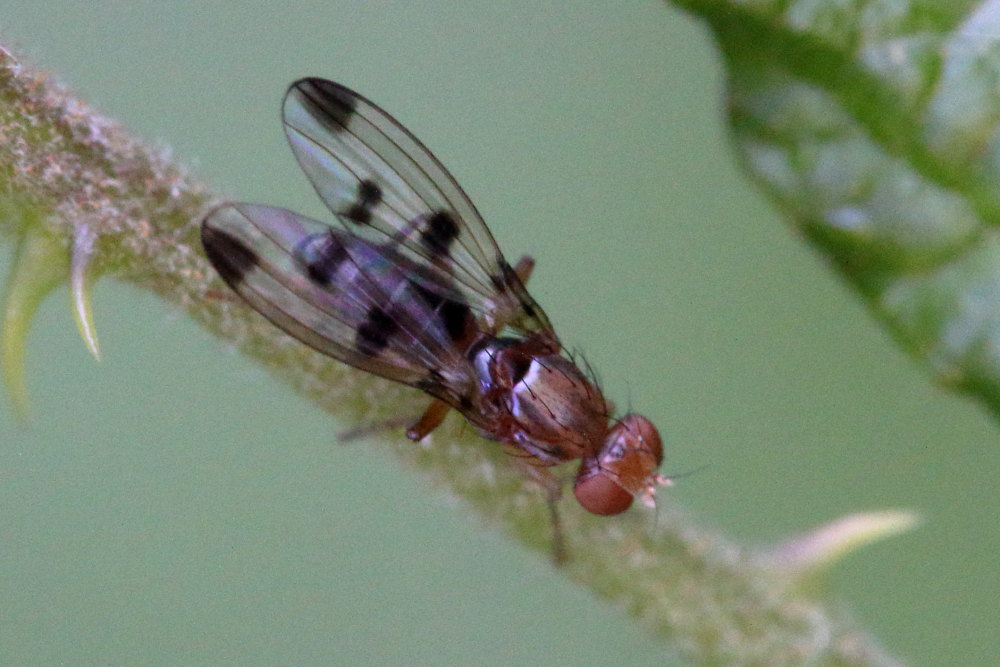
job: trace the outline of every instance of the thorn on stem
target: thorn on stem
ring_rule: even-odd
[[[89,227],[82,225],[76,228],[70,266],[70,292],[73,305],[73,311],[78,330],[87,348],[97,360],[101,360],[99,345],[93,315],[91,300],[93,278],[89,270],[90,261],[94,254],[96,235]]]

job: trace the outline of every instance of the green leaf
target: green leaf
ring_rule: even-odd
[[[798,230],[845,276],[903,348],[928,367],[938,382],[975,396],[1000,416],[1000,189],[1000,1],[810,0],[799,1],[675,0],[676,4],[705,19],[714,31],[728,70],[728,110],[735,143],[745,167]]]

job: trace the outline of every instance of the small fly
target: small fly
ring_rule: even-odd
[[[512,267],[505,259],[480,214],[451,174],[417,138],[375,103],[339,84],[315,77],[293,82],[284,98],[282,118],[287,138],[301,167],[339,224],[335,227],[281,208],[232,202],[211,210],[202,223],[202,241],[208,257],[222,278],[247,303],[281,329],[316,350],[375,375],[418,388],[434,398],[424,413],[407,431],[407,437],[418,441],[435,429],[453,407],[484,437],[501,443],[548,490],[553,513],[560,486],[547,467],[580,459],[573,487],[576,500],[591,513],[611,516],[627,510],[637,496],[646,505],[654,505],[656,487],[669,481],[657,472],[663,457],[660,435],[648,418],[632,413],[617,419],[597,386],[567,355],[548,318],[524,287],[535,263],[527,256]]]

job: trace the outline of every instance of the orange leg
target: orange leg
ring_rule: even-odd
[[[442,423],[442,422],[451,406],[446,403],[435,398],[414,424],[412,415],[392,418],[348,430],[339,434],[338,440],[345,442],[376,434],[383,431],[404,427],[408,427],[406,437],[417,442],[425,437]]]
[[[440,425],[449,411],[450,407],[447,403],[438,399],[434,399],[417,422],[412,425],[407,431],[407,437],[414,441],[420,441]]]

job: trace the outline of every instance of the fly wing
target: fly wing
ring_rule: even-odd
[[[446,285],[475,312],[483,330],[496,334],[506,325],[526,333],[541,333],[550,340],[558,341],[548,319],[505,259],[480,214],[450,173],[416,137],[378,106],[352,90],[326,79],[306,78],[292,84],[286,94],[282,112],[286,134],[297,159],[321,198],[349,232],[377,244],[395,243],[399,256],[438,275],[438,286]]]
[[[473,372],[463,354],[463,342],[476,335],[476,323],[467,304],[441,295],[449,291],[447,284],[429,288],[438,278],[398,255],[393,244],[376,244],[281,208],[248,204],[226,204],[210,212],[202,223],[202,241],[206,254],[224,280],[258,312],[289,334],[317,350],[365,371],[419,388],[459,408],[473,389]]]

